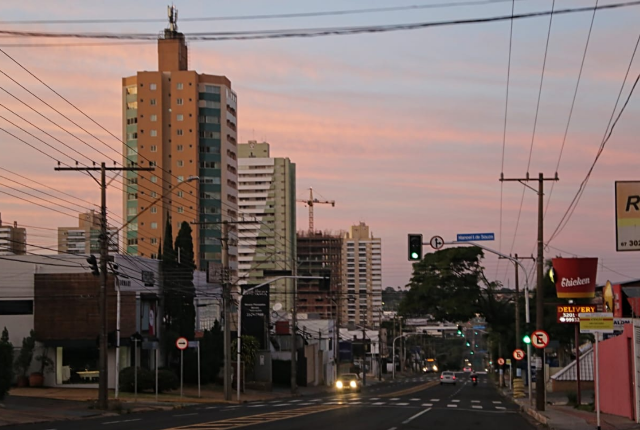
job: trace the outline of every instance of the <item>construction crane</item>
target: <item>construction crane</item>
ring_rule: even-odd
[[[306,204],[309,209],[309,234],[313,234],[314,230],[314,208],[313,210],[315,204],[330,204],[335,208],[335,200],[327,201],[321,201],[316,198],[314,198],[313,193],[312,186],[309,189],[309,199],[305,200],[306,199],[297,199],[297,202],[301,202]]]

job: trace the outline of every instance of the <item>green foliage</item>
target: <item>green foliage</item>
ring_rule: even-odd
[[[13,373],[13,346],[9,341],[9,336],[8,331],[5,327],[0,338],[0,400],[3,400],[7,393],[8,393],[12,383],[14,374]]]
[[[158,389],[159,393],[175,390],[179,388],[179,378],[171,369],[158,369]],[[137,372],[137,392],[155,392],[155,370],[150,370],[138,367]],[[124,392],[135,392],[135,385],[136,377],[134,367],[128,367],[121,370],[119,378],[120,384],[120,389]]]
[[[382,292],[382,296],[383,306],[384,310],[393,311],[397,311],[402,300],[406,292],[401,290],[397,290],[391,287],[386,287]]]
[[[201,367],[201,380],[202,384],[215,383],[223,363],[224,345],[222,328],[216,320],[211,330],[205,330],[202,338],[200,339]],[[197,356],[189,354],[185,354],[185,381],[189,382],[193,382],[197,381]]]
[[[14,367],[19,376],[25,377],[31,365],[33,358],[35,346],[35,333],[32,329],[28,337],[23,338],[22,343],[22,347],[19,354],[16,358],[14,363]]]
[[[484,255],[482,250],[477,247],[456,247],[441,250],[425,255],[423,259],[413,265],[413,274],[409,284],[410,288],[400,304],[400,313],[406,315],[431,315],[436,321],[466,321],[474,317],[479,310],[479,298],[481,291],[480,284],[487,281],[482,273],[483,268],[479,261]]]
[[[568,405],[575,406],[577,406],[577,393],[573,391],[571,391],[566,393],[568,401]]]
[[[251,374],[254,368],[255,362],[259,349],[259,344],[256,338],[252,336],[247,335],[243,335],[241,338],[242,343],[241,346],[241,359],[244,363],[247,374]],[[237,357],[237,340],[232,341],[232,357]]]

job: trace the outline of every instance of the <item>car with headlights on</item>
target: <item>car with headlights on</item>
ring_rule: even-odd
[[[336,382],[335,386],[336,390],[342,392],[349,391],[360,392],[362,386],[360,378],[358,374],[352,373],[347,373],[339,376]]]

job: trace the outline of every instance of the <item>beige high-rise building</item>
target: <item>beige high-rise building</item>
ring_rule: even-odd
[[[22,255],[26,254],[26,229],[17,227],[17,222],[15,222],[11,225],[3,225],[2,220],[0,215],[0,255]]]
[[[78,254],[87,255],[100,253],[100,243],[99,238],[101,230],[101,216],[93,210],[78,215],[78,226],[68,227],[58,227],[58,254]],[[117,228],[108,228],[108,235],[112,237],[109,243],[109,253],[119,253],[119,244],[117,232]]]
[[[342,316],[342,324],[349,323],[375,328],[379,328],[382,309],[382,294],[381,245],[381,238],[374,238],[369,227],[363,221],[357,225],[351,226],[350,230],[344,234],[342,246],[342,298],[341,302]]]
[[[222,259],[221,222],[237,220],[238,205],[237,174],[237,98],[227,77],[200,73],[188,69],[188,48],[183,34],[178,32],[174,17],[158,42],[158,71],[141,71],[122,80],[123,134],[125,141],[123,149],[126,166],[155,167],[155,171],[126,172],[126,187],[123,198],[123,219],[130,220],[139,214],[138,218],[126,227],[123,240],[128,254],[155,258],[162,243],[167,219],[171,222],[174,242],[182,221],[191,224],[196,265],[203,271],[209,262],[220,263]],[[229,252],[232,274],[237,268],[237,246],[230,240]],[[191,177],[199,177],[197,181],[186,181]],[[232,235],[235,228],[232,223]]]

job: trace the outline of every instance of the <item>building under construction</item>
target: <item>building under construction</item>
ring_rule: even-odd
[[[330,283],[327,288],[320,279],[298,279],[297,290],[297,313],[315,314],[318,318],[327,319],[336,319],[340,312],[340,297],[342,274],[341,268],[343,232],[336,233],[316,231],[312,233],[308,231],[298,231],[297,238],[298,273],[302,275],[321,276],[330,271]]]

